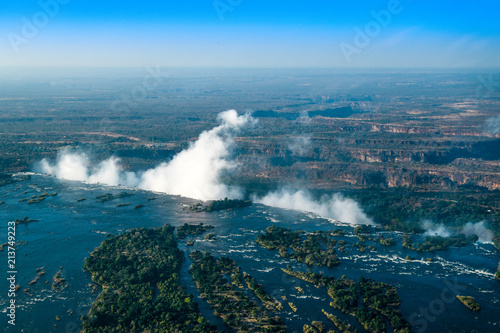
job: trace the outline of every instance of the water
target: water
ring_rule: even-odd
[[[351,234],[352,226],[340,225],[308,213],[278,209],[257,204],[240,210],[211,213],[189,213],[184,209],[197,201],[191,199],[136,190],[59,180],[47,176],[33,175],[32,179],[0,188],[0,201],[6,201],[0,208],[0,243],[7,242],[7,222],[27,216],[40,221],[16,226],[16,239],[27,243],[16,248],[16,279],[21,288],[16,297],[16,327],[7,324],[7,248],[0,254],[3,270],[0,285],[0,321],[5,332],[78,332],[80,328],[80,317],[86,313],[96,296],[88,285],[91,281],[89,274],[82,269],[84,260],[105,238],[106,233],[117,234],[136,227],[160,227],[167,223],[177,226],[187,223],[203,223],[215,226],[216,241],[198,240],[193,247],[187,247],[182,240],[179,247],[184,251],[207,250],[213,254],[228,256],[266,287],[267,291],[283,303],[285,310],[280,314],[285,320],[290,332],[301,331],[304,324],[316,319],[328,323],[320,309],[334,314],[353,324],[358,325],[353,317],[340,313],[329,306],[330,300],[324,289],[317,289],[306,283],[285,275],[280,269],[288,264],[298,270],[306,270],[304,265],[281,258],[276,251],[269,251],[255,244],[256,235],[272,224],[311,231],[341,228]],[[500,257],[492,244],[476,244],[434,253],[419,253],[401,248],[402,233],[380,232],[399,242],[394,248],[377,245],[377,251],[362,253],[349,246],[347,253],[338,253],[342,264],[335,268],[315,268],[319,272],[337,277],[345,274],[356,281],[361,275],[397,286],[402,301],[401,309],[405,318],[412,321],[416,332],[500,332],[500,282],[493,280]],[[182,269],[181,281],[199,301],[201,310],[214,324],[221,325],[221,321],[214,317],[208,305],[202,302],[188,273],[190,262],[188,257]],[[483,308],[480,312],[472,312],[453,296],[457,294],[474,296]],[[51,289],[52,279],[60,267],[70,286],[61,292]],[[96,196],[106,193],[119,193],[124,190],[135,193],[133,196],[102,203],[95,200]],[[46,192],[59,194],[37,204],[28,204],[17,200]],[[46,273],[33,285],[27,284],[37,276],[36,268],[44,267]],[[293,302],[300,310],[294,314],[288,307],[287,302]],[[355,243],[357,238],[349,234],[341,239]],[[116,207],[118,203],[131,203],[130,207]],[[408,255],[418,259],[410,262],[403,259]],[[144,208],[133,210],[135,204],[145,204]],[[295,287],[303,287],[305,295],[298,293]],[[30,287],[29,295],[21,290]],[[430,263],[424,260],[428,257],[435,259]],[[152,196],[158,199],[148,201]],[[287,296],[284,302],[280,296]]]

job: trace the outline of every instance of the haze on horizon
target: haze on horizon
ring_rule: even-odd
[[[329,67],[351,68],[382,67],[472,68],[500,67],[500,27],[497,16],[500,11],[500,3],[493,1],[443,1],[436,3],[429,0],[416,1],[406,0],[352,1],[292,1],[276,4],[265,1],[219,0],[173,2],[163,1],[122,1],[43,0],[24,2],[5,2],[0,5],[0,67],[134,67],[147,66],[180,67]]]

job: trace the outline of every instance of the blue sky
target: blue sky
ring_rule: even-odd
[[[340,1],[289,1],[280,3],[260,0],[150,1],[43,0],[39,1],[4,1],[0,6],[0,66],[106,66],[225,67],[343,67],[348,68],[371,67],[500,67],[500,4],[496,1],[430,1],[426,0]],[[372,14],[380,13],[379,22]]]

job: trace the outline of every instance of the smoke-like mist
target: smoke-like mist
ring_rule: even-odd
[[[311,146],[311,140],[310,136],[302,135],[301,136],[295,137],[290,140],[288,144],[288,149],[296,156],[303,156],[310,150]]]
[[[492,117],[487,119],[484,125],[484,128],[485,132],[490,133],[488,134],[496,135],[500,134],[500,116],[495,116],[497,117]]]
[[[234,109],[220,114],[219,117],[222,121],[222,125],[201,133],[199,139],[188,148],[177,155],[168,163],[163,163],[155,169],[148,170],[142,175],[139,187],[144,189],[173,194],[204,200],[225,198],[223,197],[239,198],[243,196],[239,189],[228,186],[220,182],[220,174],[235,167],[235,163],[227,159],[229,155],[229,147],[232,142],[231,136],[233,132],[238,130],[243,126],[254,121],[249,114],[240,117]]]
[[[319,201],[316,201],[309,192],[301,190],[296,191],[283,190],[272,192],[261,198],[253,197],[254,201],[267,205],[282,208],[306,211],[315,213],[321,216],[344,222],[355,224],[374,224],[373,220],[367,217],[356,201],[346,198],[339,194],[335,194],[331,196],[323,195]]]
[[[220,179],[224,172],[230,171],[236,167],[236,163],[229,159],[230,149],[233,143],[232,136],[246,125],[256,122],[250,115],[239,116],[235,110],[230,110],[220,114],[221,125],[201,133],[197,141],[193,142],[188,148],[178,154],[169,162],[162,163],[155,168],[136,174],[132,172],[125,172],[120,165],[118,158],[112,157],[100,163],[97,167],[92,167],[90,159],[86,154],[63,151],[59,154],[56,163],[52,164],[45,159],[39,163],[38,168],[41,172],[63,179],[83,181],[90,183],[100,183],[114,186],[121,185],[188,197],[203,200],[214,200],[226,197],[233,198],[242,198],[244,193],[238,188],[223,184]],[[305,191],[297,191],[293,192],[283,190],[278,192],[272,192],[261,198],[254,198],[254,201],[276,207],[312,212],[324,217],[355,224],[374,224],[372,220],[366,216],[360,207],[354,200],[342,197],[339,193],[332,196],[324,196],[317,202],[310,193]],[[297,149],[306,149],[309,143],[307,138],[303,138],[298,142]]]
[[[124,172],[120,166],[118,158],[112,157],[100,163],[98,167],[91,169],[89,158],[84,154],[71,153],[64,150],[58,157],[56,165],[52,165],[45,159],[41,161],[39,166],[42,172],[64,179],[75,180],[112,185],[136,186],[143,189],[184,196],[202,200],[218,199],[226,197],[238,198],[243,195],[238,188],[231,187],[221,183],[220,178],[222,173],[235,167],[235,163],[227,159],[229,155],[233,134],[247,124],[255,121],[248,115],[239,116],[235,110],[229,110],[218,115],[222,124],[210,130],[201,133],[198,140],[191,144],[190,147],[176,155],[170,162],[161,164],[157,167],[137,175],[131,172]]]
[[[479,241],[484,242],[491,242],[494,236],[493,232],[487,229],[486,225],[484,221],[476,223],[468,223],[459,230],[458,231],[448,227],[441,224],[435,224],[427,220],[422,222],[422,226],[426,231],[423,235],[433,236],[437,235],[443,237],[448,237],[460,234],[464,234],[467,236],[473,235],[473,234],[478,236]]]

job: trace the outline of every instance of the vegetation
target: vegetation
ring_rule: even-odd
[[[258,298],[262,301],[264,305],[269,311],[274,309],[278,310],[282,310],[283,308],[282,304],[267,293],[264,288],[263,285],[258,283],[255,278],[244,272],[242,277],[247,284],[249,289],[253,291]]]
[[[92,305],[88,314],[82,317],[82,332],[211,332],[215,330],[199,312],[197,304],[179,283],[179,271],[184,258],[183,253],[178,249],[174,234],[174,228],[168,225],[158,229],[133,229],[121,235],[107,238],[85,261],[85,268],[91,273],[93,281],[104,288]]]
[[[329,313],[322,309],[323,314],[330,320],[331,320],[341,333],[358,333],[357,329],[353,327],[349,324],[347,324],[339,319],[339,318]]]
[[[353,232],[357,235],[358,234],[371,234],[373,231],[373,227],[369,225],[359,225],[355,227]]]
[[[133,193],[123,192],[120,193],[116,195],[109,193],[97,196],[96,199],[101,202],[105,202],[110,201],[121,198],[126,198],[134,195]]]
[[[191,267],[190,271],[203,298],[214,308],[214,314],[222,318],[228,326],[240,332],[285,332],[286,328],[281,318],[277,317],[271,317],[269,313],[264,308],[253,301],[241,290],[241,278],[240,269],[233,260],[226,257],[216,258],[207,253],[203,254],[198,251],[194,251],[190,256],[194,261]],[[252,286],[255,293],[264,299],[269,297],[265,291],[261,290],[262,286],[258,284],[250,277],[246,277],[247,284]],[[225,275],[231,275],[232,282],[229,282]]]
[[[473,297],[469,296],[461,296],[457,295],[456,297],[466,306],[473,311],[480,311],[481,309],[481,307]]]
[[[182,226],[177,228],[177,238],[180,240],[184,239],[188,236],[198,235],[203,233],[214,228],[214,227],[210,225],[206,225],[206,226],[202,223],[201,223],[197,225],[190,225],[186,223]]]
[[[396,243],[393,239],[389,238],[385,238],[381,237],[380,240],[380,244],[384,246],[391,246],[396,245]]]
[[[37,219],[30,219],[27,217],[22,218],[24,219],[15,219],[15,224],[18,225],[25,225],[34,222],[39,222],[39,220]]]
[[[188,210],[194,212],[211,212],[230,209],[247,207],[252,205],[252,201],[246,200],[232,199],[228,199],[227,197],[222,200],[216,200],[205,206],[203,204],[199,203],[189,207]]]
[[[18,176],[14,176],[10,174],[2,173],[0,173],[0,187],[4,186],[18,182],[31,179],[31,177],[30,175]]]
[[[418,251],[434,251],[445,250],[451,246],[460,247],[476,242],[479,238],[475,235],[465,236],[464,234],[460,234],[456,236],[447,237],[437,236],[426,236],[424,243],[418,243],[414,244],[410,236],[405,234],[403,237],[403,247],[413,250]]]
[[[321,274],[309,272],[297,272],[290,269],[283,269],[284,272],[305,281],[313,284],[317,287],[327,287],[328,294],[332,299],[331,306],[336,309],[347,314],[354,315],[366,330],[370,332],[384,332],[387,330],[386,321],[390,324],[395,333],[407,333],[411,332],[410,326],[403,317],[399,309],[401,302],[397,292],[396,288],[390,285],[361,277],[358,283],[343,276],[339,279],[325,276]],[[356,330],[338,320],[335,316],[329,314],[323,310],[323,313],[343,332],[355,332]]]
[[[43,193],[37,196],[35,195],[30,198],[27,201],[28,204],[40,203],[41,202],[47,198],[50,194],[46,192]]]
[[[65,284],[66,280],[66,279],[61,276],[62,271],[62,267],[61,267],[58,272],[54,275],[53,280],[52,288],[56,290],[59,290],[60,288],[64,289],[68,287],[68,284]],[[42,275],[37,274],[37,278]]]
[[[320,266],[334,267],[340,264],[340,260],[335,254],[336,250],[334,248],[337,244],[336,240],[331,237],[331,232],[319,232],[307,234],[304,241],[302,236],[303,232],[299,231],[292,232],[289,228],[284,228],[273,225],[265,229],[266,233],[257,236],[257,243],[270,250],[279,250],[280,255],[285,258],[292,258],[311,266],[317,265]]]
[[[204,237],[205,239],[210,241],[215,240],[215,234],[211,233],[208,234],[204,236],[206,237]]]

